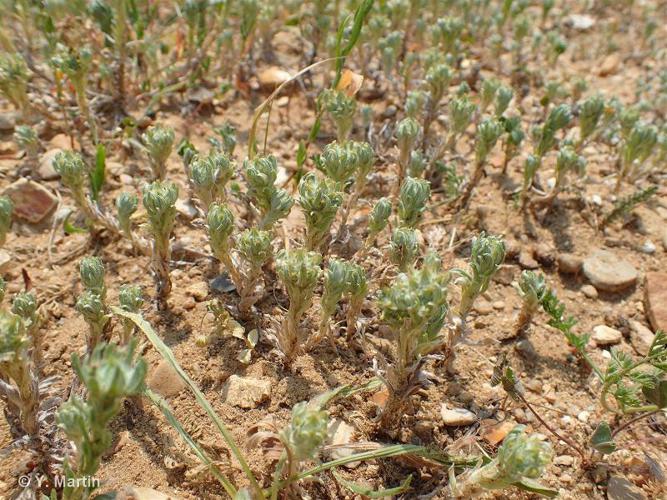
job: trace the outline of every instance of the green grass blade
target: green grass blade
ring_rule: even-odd
[[[111,309],[114,314],[130,320],[146,335],[156,349],[171,366],[191,390],[200,406],[204,409],[215,424],[227,445],[241,467],[258,499],[264,498],[264,493],[251,470],[245,458],[235,442],[230,432],[197,386],[181,367],[176,360],[172,351],[162,340],[148,322],[140,315],[124,311],[118,307],[112,306]]]
[[[391,488],[375,490],[370,488],[345,479],[334,471],[333,474],[337,482],[354,493],[359,494],[366,498],[377,499],[388,497],[400,494],[409,489],[413,476],[409,475],[399,486]]]
[[[151,401],[162,413],[170,424],[174,427],[183,440],[188,444],[198,458],[209,467],[209,470],[213,475],[223,486],[232,499],[238,492],[229,480],[210,459],[204,451],[194,439],[187,433],[171,410],[167,402],[161,397],[146,387],[144,393]]]

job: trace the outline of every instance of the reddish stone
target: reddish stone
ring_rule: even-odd
[[[12,184],[5,190],[4,194],[10,197],[14,206],[14,216],[34,224],[41,222],[57,205],[57,198],[48,190],[40,184],[30,180],[22,178]]]
[[[648,318],[654,331],[661,330],[667,332],[667,272],[650,272],[646,274],[645,293],[645,307]]]

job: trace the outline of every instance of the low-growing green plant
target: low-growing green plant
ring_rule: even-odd
[[[286,191],[275,186],[278,172],[277,160],[273,155],[264,157],[257,157],[251,160],[245,160],[243,167],[249,189],[248,193],[254,205],[259,212],[258,228],[270,230],[274,223],[288,215],[294,203],[293,199]]]
[[[353,127],[357,105],[356,101],[353,97],[346,95],[343,91],[331,89],[325,89],[320,96],[320,101],[322,105],[335,125],[337,141],[340,145],[347,141]]]
[[[657,142],[657,127],[638,123],[633,126],[623,144],[619,161],[620,167],[616,185],[615,192],[619,191],[623,181],[628,177],[635,180],[641,170],[641,166],[651,154]]]
[[[21,55],[17,53],[12,54],[5,53],[0,56],[0,91],[5,98],[12,103],[17,110],[25,116],[29,109],[29,100],[27,92],[28,70],[25,61]]]
[[[149,228],[153,238],[151,263],[156,283],[157,301],[163,306],[171,291],[170,266],[171,251],[170,236],[174,225],[176,214],[175,204],[178,197],[178,187],[170,182],[155,181],[144,187],[142,200],[148,216]]]
[[[615,201],[612,210],[607,213],[600,222],[599,229],[602,230],[610,224],[619,219],[627,217],[639,204],[644,203],[651,199],[658,191],[658,186],[650,186],[647,188],[641,189],[630,195],[621,198]]]
[[[381,424],[383,429],[392,430],[403,415],[403,408],[408,398],[422,387],[428,378],[421,369],[428,356],[442,349],[447,339],[441,332],[448,311],[447,288],[450,278],[449,274],[442,271],[440,258],[432,253],[426,256],[422,268],[399,274],[390,287],[381,290],[377,299],[383,322],[389,326],[396,339],[397,347],[395,359],[390,363],[381,358],[381,369],[378,375],[388,389],[388,400],[382,412]]]
[[[137,237],[132,228],[132,223],[131,218],[138,209],[139,200],[136,194],[127,192],[121,192],[116,199],[115,203],[119,228],[125,238],[132,242],[134,247],[136,246]]]
[[[389,250],[390,261],[397,266],[400,272],[404,273],[413,268],[416,260],[419,255],[419,244],[416,230],[410,227],[396,227],[391,236]]]
[[[555,497],[557,492],[543,486],[535,481],[543,475],[546,467],[552,461],[553,453],[550,444],[541,440],[538,436],[526,434],[524,425],[516,425],[505,438],[497,453],[496,457],[484,464],[467,472],[451,481],[450,488],[452,495],[456,498],[468,498],[476,496],[485,491],[503,489],[514,486],[520,489],[550,497]]]
[[[169,127],[158,125],[154,125],[147,129],[145,133],[141,136],[150,160],[153,177],[153,180],[161,181],[165,179],[166,173],[166,162],[172,151],[175,139],[175,135],[174,130]]]
[[[141,308],[144,304],[144,300],[141,287],[137,285],[129,285],[125,284],[120,286],[118,298],[120,308],[124,311],[132,313],[140,313]],[[120,334],[120,345],[128,345],[134,337],[134,335],[136,328],[133,322],[126,318],[122,318],[122,331]]]
[[[604,112],[605,104],[603,97],[599,95],[594,95],[583,101],[579,106],[579,136],[575,148],[579,152],[586,143],[595,137],[599,124]]]
[[[488,155],[495,145],[503,131],[503,126],[498,120],[492,119],[486,119],[478,125],[476,142],[475,147],[475,161],[473,173],[457,204],[457,208],[462,209],[467,209],[471,197],[474,189],[478,185],[484,174],[484,167]]]
[[[399,157],[398,162],[399,166],[398,179],[398,185],[402,184],[407,172],[411,156],[411,154],[418,142],[421,128],[418,122],[414,118],[407,117],[398,123],[396,130],[396,137],[399,150]]]
[[[525,135],[521,127],[521,121],[520,117],[516,116],[514,117],[506,118],[503,122],[505,134],[503,142],[504,158],[503,160],[502,173],[505,174],[510,161],[517,156]]]
[[[369,249],[374,245],[377,235],[383,231],[387,227],[392,211],[392,204],[389,198],[380,198],[373,207],[369,215],[368,229],[368,233],[362,247],[358,253],[359,259],[363,258]]]
[[[262,298],[264,291],[262,282],[263,278],[263,266],[269,262],[273,256],[273,249],[271,243],[271,237],[269,232],[252,228],[241,232],[236,241],[236,249],[244,265],[240,271],[241,275],[241,284],[240,288],[237,287],[241,299],[239,303],[239,311],[243,316],[247,316],[250,312],[254,304]]]
[[[27,125],[20,125],[16,127],[14,134],[14,139],[19,147],[23,149],[26,153],[27,159],[32,162],[36,160],[41,148],[41,144],[35,128]]]
[[[295,250],[283,250],[278,253],[276,260],[276,273],[287,290],[290,301],[289,308],[277,335],[278,345],[285,358],[285,362],[288,367],[300,348],[301,339],[300,330],[300,325],[302,317],[311,306],[315,288],[318,282],[321,271],[320,267],[321,257],[319,253],[302,249]]]
[[[22,318],[17,315],[0,310],[0,392],[7,402],[7,411],[15,417],[20,426],[20,435],[27,435],[32,439],[37,438],[39,431],[38,413],[40,400],[38,379],[32,357],[30,355],[31,341]]]
[[[357,330],[357,322],[369,289],[366,273],[360,265],[352,263],[348,264],[347,277],[346,294],[348,298],[348,306],[346,314],[346,337],[348,341],[352,340]]]
[[[522,300],[522,306],[518,316],[515,331],[517,336],[524,336],[529,327],[533,317],[540,307],[542,300],[548,289],[543,275],[535,273],[532,271],[523,271],[520,276],[517,289]]]
[[[351,263],[342,259],[331,258],[324,273],[323,292],[320,301],[320,322],[317,332],[309,337],[307,348],[311,348],[316,345],[322,340],[327,338],[334,347],[335,344],[330,322],[336,311],[338,304],[346,291],[348,287],[348,276],[350,272]]]
[[[103,455],[112,444],[112,435],[107,427],[111,421],[120,411],[122,402],[126,397],[139,394],[143,388],[147,368],[144,360],[134,356],[134,342],[122,348],[107,344],[98,345],[90,355],[82,359],[76,355],[72,355],[72,367],[88,391],[85,400],[75,395],[59,409],[57,416],[58,424],[74,445],[74,450],[65,460],[63,467],[65,479],[64,498],[75,500],[82,500],[90,497],[97,485],[93,479],[100,465]]]
[[[0,196],[0,248],[5,244],[7,235],[11,227],[12,221],[13,208],[13,204],[10,198],[6,196]]]
[[[401,186],[398,199],[398,206],[397,211],[399,220],[401,225],[410,228],[416,228],[421,220],[431,193],[429,182],[423,179],[416,179],[411,177],[407,177]]]
[[[213,202],[225,202],[227,197],[226,192],[226,185],[232,179],[235,174],[235,164],[225,153],[218,151],[214,151],[205,157],[195,157],[189,165],[190,182],[192,183],[194,191],[206,211]]]
[[[317,251],[323,250],[326,242],[329,237],[330,230],[339,208],[343,201],[343,195],[334,182],[326,178],[319,178],[315,173],[311,172],[303,176],[299,184],[299,195],[298,202],[305,217],[306,227],[305,245],[308,250]]]

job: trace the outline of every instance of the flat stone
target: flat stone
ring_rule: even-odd
[[[564,466],[571,466],[574,462],[574,457],[566,455],[562,455],[556,457],[553,462],[555,465]]]
[[[583,260],[579,257],[572,254],[564,253],[557,256],[558,270],[565,274],[575,274],[580,272],[582,268],[583,264]]]
[[[18,152],[18,148],[15,142],[11,141],[4,141],[0,143],[0,156],[10,156],[14,155]]]
[[[503,301],[495,301],[494,303],[493,301],[492,307],[497,310],[503,310],[505,307],[505,302]]]
[[[473,307],[476,312],[482,315],[486,315],[491,313],[492,311],[493,313],[493,305],[489,302],[485,300],[478,299],[475,303]]]
[[[5,249],[0,249],[0,273],[3,273],[7,271],[10,267],[11,262],[12,260],[11,256],[8,251],[4,250]]]
[[[330,421],[327,431],[329,438],[329,444],[336,446],[330,453],[331,459],[337,459],[344,458],[351,455],[356,451],[352,448],[347,448],[341,445],[351,444],[354,440],[354,436],[356,431],[354,427],[348,424],[341,419],[335,418]],[[353,468],[359,465],[359,461],[346,464],[345,467],[349,468]]]
[[[176,395],[185,388],[185,383],[170,364],[166,360],[162,360],[149,375],[147,383],[148,387],[155,392],[166,398]]]
[[[647,354],[655,336],[652,331],[641,323],[635,320],[629,320],[630,332],[630,342],[637,353],[643,356]]]
[[[605,57],[600,65],[597,69],[597,74],[602,77],[610,75],[616,73],[620,65],[621,61],[620,57],[618,53],[614,53]]]
[[[212,290],[219,293],[228,293],[233,292],[236,288],[234,284],[231,280],[226,274],[222,274],[213,279],[209,282]]]
[[[228,404],[246,409],[251,409],[256,407],[263,402],[269,399],[271,392],[271,381],[241,377],[233,374],[229,378],[223,390],[223,397]]]
[[[443,404],[441,408],[441,416],[445,425],[450,426],[464,426],[473,424],[477,420],[477,416],[471,411],[461,408],[449,409]]]
[[[278,67],[270,67],[261,71],[257,76],[260,86],[267,89],[273,89],[291,79],[290,73]]]
[[[192,220],[196,218],[199,214],[198,210],[191,202],[180,199],[178,199],[175,204],[175,207],[179,214],[181,214],[184,218],[188,220]]]
[[[21,178],[6,188],[4,194],[10,197],[14,206],[14,215],[19,218],[34,224],[41,222],[57,205],[57,198],[47,189],[40,184],[31,180]]]
[[[646,274],[645,291],[645,309],[647,316],[654,331],[661,330],[667,332],[667,272],[650,272]]]
[[[14,130],[16,122],[17,113],[13,112],[0,112],[0,131],[5,132],[10,132]]]
[[[607,500],[645,500],[646,496],[641,491],[641,490],[628,480],[619,476],[612,475],[609,479],[607,485]]]
[[[41,179],[47,181],[59,179],[60,175],[56,171],[53,165],[54,160],[56,155],[64,150],[57,148],[48,151],[41,156],[37,172],[40,178]]]
[[[581,292],[588,298],[593,299],[597,299],[598,295],[597,289],[593,286],[589,284],[585,285],[581,287]]]
[[[78,149],[79,145],[78,141],[74,140],[74,145],[68,135],[62,133],[54,136],[49,142],[51,148],[63,150]]]
[[[572,14],[567,16],[564,22],[566,25],[571,27],[576,30],[580,31],[584,31],[589,29],[595,25],[596,19],[588,15],[582,14]]]
[[[209,291],[208,285],[204,282],[200,282],[192,285],[188,288],[187,293],[191,296],[195,298],[199,302],[204,301],[208,297]]]
[[[523,269],[532,270],[539,268],[539,263],[535,259],[529,252],[525,251],[521,251],[519,255],[519,261],[518,259],[519,264]]]
[[[622,333],[614,328],[609,327],[605,325],[598,325],[593,328],[593,333],[591,338],[600,346],[605,346],[614,345],[620,343],[622,339]]]
[[[170,494],[165,494],[154,489],[143,487],[126,486],[116,494],[116,500],[180,500],[180,497]]]
[[[595,251],[584,260],[583,265],[583,271],[585,275],[589,280],[598,290],[610,292],[616,292],[624,290],[636,284],[638,277],[638,272],[631,264],[608,251],[599,249]]]
[[[515,278],[516,272],[516,267],[512,265],[501,265],[493,276],[492,280],[503,285],[511,285]]]
[[[496,423],[491,422],[487,425],[483,426],[480,432],[480,437],[489,443],[490,445],[495,446],[504,440],[504,439],[515,426],[515,424],[508,420]]]

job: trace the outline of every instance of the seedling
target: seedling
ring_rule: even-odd
[[[25,116],[29,109],[29,100],[27,92],[28,70],[25,62],[22,56],[17,53],[12,54],[7,53],[0,55],[0,91],[5,98],[13,104],[15,108]]]
[[[391,237],[389,251],[390,261],[397,266],[400,272],[405,273],[412,269],[419,254],[419,244],[417,238],[417,234],[415,229],[408,227],[398,227],[393,232]]]
[[[362,247],[358,253],[359,261],[363,258],[371,247],[374,245],[377,235],[383,231],[388,224],[392,211],[392,206],[391,201],[387,198],[381,198],[375,204],[369,215],[368,229],[368,233]]]
[[[142,136],[142,139],[150,159],[152,172],[153,176],[153,180],[161,181],[165,179],[166,173],[166,162],[172,151],[175,138],[174,130],[168,127],[159,125],[151,126]]]
[[[271,244],[271,237],[269,232],[253,228],[243,231],[239,236],[236,243],[236,248],[244,264],[244,269],[240,272],[242,273],[240,287],[237,287],[241,299],[239,303],[239,311],[243,316],[247,316],[250,312],[254,304],[262,298],[264,292],[262,283],[263,279],[263,266],[269,262],[273,256],[273,250]]]
[[[311,306],[314,292],[321,271],[319,266],[321,261],[321,255],[315,252],[299,249],[290,251],[282,250],[276,257],[276,273],[286,288],[290,300],[288,312],[277,335],[278,345],[284,356],[286,365],[289,366],[294,357],[300,349],[301,336],[300,331],[300,325],[302,317]]]
[[[221,152],[213,151],[208,156],[201,158],[195,157],[189,165],[190,179],[195,193],[201,202],[205,210],[214,202],[226,202],[226,185],[233,177],[235,173],[235,164],[227,155]]]
[[[426,208],[426,205],[430,196],[430,186],[429,182],[423,179],[416,179],[408,176],[401,186],[398,201],[398,208],[397,210],[400,223],[404,226],[413,229],[417,227]]]
[[[103,455],[112,444],[112,434],[107,428],[112,419],[119,413],[123,401],[126,397],[139,394],[143,387],[147,367],[143,359],[134,357],[134,343],[122,348],[106,344],[98,345],[91,354],[82,360],[76,355],[72,355],[72,368],[87,389],[86,401],[75,395],[59,409],[57,416],[58,423],[74,446],[72,453],[65,459],[63,470],[66,481],[63,496],[68,499],[81,500],[89,498],[98,483],[91,480],[97,472]]]
[[[7,234],[11,227],[12,222],[13,204],[10,198],[6,196],[0,196],[0,249],[6,241]]]
[[[249,188],[248,194],[259,212],[258,228],[270,230],[275,222],[287,216],[294,203],[293,198],[284,190],[275,187],[278,171],[277,159],[273,156],[266,156],[244,161],[243,168]]]
[[[520,277],[517,288],[522,301],[522,306],[518,316],[515,331],[517,336],[521,336],[525,335],[535,313],[537,312],[548,289],[546,283],[544,276],[530,271],[523,271]]]
[[[657,192],[658,187],[656,186],[651,186],[619,199],[615,202],[612,210],[605,215],[599,225],[599,229],[602,230],[610,224],[619,219],[627,218],[628,216],[639,204],[644,203],[651,199]]]
[[[134,313],[139,313],[144,303],[141,287],[137,285],[121,285],[118,298],[119,304],[121,309],[127,312]],[[122,331],[120,335],[120,344],[124,346],[129,344],[134,337],[134,335],[136,328],[133,322],[132,322],[126,318],[122,318]]]
[[[323,91],[320,97],[322,105],[334,123],[336,128],[337,143],[342,144],[346,142],[352,129],[354,117],[356,110],[357,104],[354,98],[347,95],[343,92],[339,90],[328,89]]]
[[[310,172],[303,177],[299,184],[299,197],[298,202],[304,215],[306,223],[306,238],[305,245],[308,250],[315,251],[323,250],[324,245],[329,237],[330,229],[335,218],[337,212],[343,201],[343,195],[333,181],[317,177],[314,173]]]
[[[320,303],[320,322],[318,332],[309,338],[309,343],[308,347],[312,347],[316,345],[323,339],[329,339],[331,343],[335,346],[333,335],[330,322],[335,313],[339,303],[348,286],[348,276],[350,272],[350,263],[341,259],[331,258],[324,273],[324,287]]]
[[[635,180],[641,171],[641,166],[652,152],[657,142],[657,127],[645,125],[638,123],[629,132],[621,150],[621,156],[619,162],[620,168],[615,189],[615,193],[619,191],[623,180],[629,177]]]
[[[162,308],[165,304],[166,300],[172,289],[169,268],[171,253],[170,236],[173,228],[176,215],[175,203],[178,197],[178,188],[175,184],[168,182],[155,181],[145,187],[143,191],[143,204],[148,216],[149,228],[153,238],[151,262],[156,284],[157,299]]]

